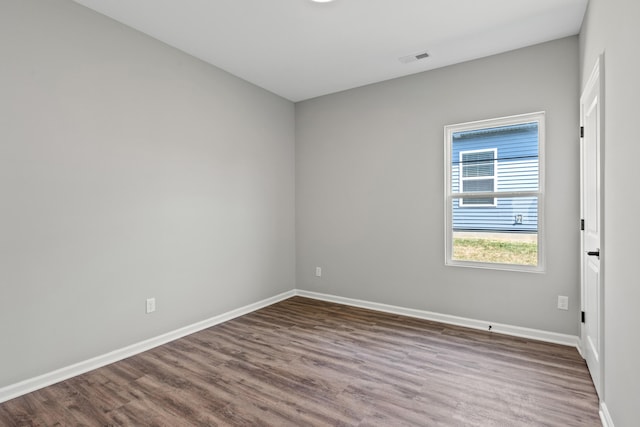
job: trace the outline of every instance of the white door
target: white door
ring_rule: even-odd
[[[601,193],[602,189],[601,160],[601,145],[603,141],[602,114],[603,105],[601,79],[603,62],[599,58],[581,97],[581,123],[583,135],[581,142],[581,209],[583,222],[582,243],[582,272],[581,279],[583,320],[582,331],[582,349],[597,392],[602,400],[603,350],[603,282],[602,278],[603,256],[601,241],[602,227]]]

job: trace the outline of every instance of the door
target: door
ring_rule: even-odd
[[[582,263],[581,286],[583,318],[582,331],[582,349],[597,392],[602,400],[603,352],[603,286],[602,273],[604,256],[601,243],[603,222],[601,205],[602,181],[601,167],[602,163],[603,122],[602,75],[602,57],[600,57],[585,88],[580,100],[582,133],[581,144],[581,208],[583,223],[583,229],[581,242],[582,250]]]

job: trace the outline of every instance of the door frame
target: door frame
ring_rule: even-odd
[[[585,125],[584,121],[583,100],[597,82],[598,88],[599,116],[598,120],[599,148],[599,162],[598,166],[600,194],[599,217],[600,243],[599,284],[599,336],[600,347],[599,352],[599,384],[595,384],[600,401],[604,401],[604,383],[605,371],[604,362],[605,356],[604,351],[605,333],[604,324],[604,273],[605,265],[604,216],[604,144],[605,140],[604,123],[604,54],[600,54],[597,59],[589,78],[582,91],[580,98],[580,123],[581,129]],[[581,312],[585,312],[585,270],[584,253],[590,249],[585,247],[584,231],[580,232],[580,266]],[[580,218],[584,219],[584,144],[581,136],[580,141]],[[580,341],[579,350],[584,358],[586,349],[585,322],[580,322]]]

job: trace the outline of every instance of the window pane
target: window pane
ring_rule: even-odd
[[[467,180],[463,181],[463,187],[462,192],[494,192],[494,179],[478,179],[476,180]]]
[[[459,191],[459,176],[463,179],[487,176],[497,176],[495,191],[539,191],[539,159],[538,122],[520,124],[457,132],[453,132],[451,144],[451,172],[452,194]],[[493,161],[494,152],[496,162]]]
[[[452,260],[537,266],[538,262],[538,202],[537,197],[510,197],[496,199],[496,207],[492,209],[468,207],[461,209],[456,209],[461,199],[453,198],[453,233]],[[475,200],[467,197],[463,202],[466,207]]]
[[[463,181],[463,192],[494,192],[494,179],[480,179],[478,180],[467,180]],[[491,197],[487,198],[483,197],[484,198],[463,198],[460,206],[489,206],[493,207],[495,204],[495,199]]]
[[[484,198],[467,198],[461,199],[462,202],[460,206],[462,206],[466,207],[471,205],[472,206],[489,206],[493,207],[495,204],[495,199],[493,198],[486,198],[482,197]]]
[[[452,231],[478,231],[518,233],[527,232],[538,232],[538,202],[537,197],[518,197],[496,198],[495,207],[490,209],[467,207],[458,210],[460,198],[453,197],[453,216]],[[466,197],[464,201],[465,206],[474,200],[484,200],[484,198],[476,199]]]
[[[467,153],[461,153],[463,172],[463,177],[473,177],[494,176],[495,162],[494,156],[495,152],[492,150],[490,151],[486,151]]]

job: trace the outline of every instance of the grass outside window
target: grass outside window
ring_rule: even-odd
[[[454,233],[453,244],[453,260],[532,266],[537,265],[538,259],[538,251],[537,236],[532,234],[524,235],[514,235],[507,233],[501,235],[498,233],[486,233],[486,237],[479,233],[469,235]]]

